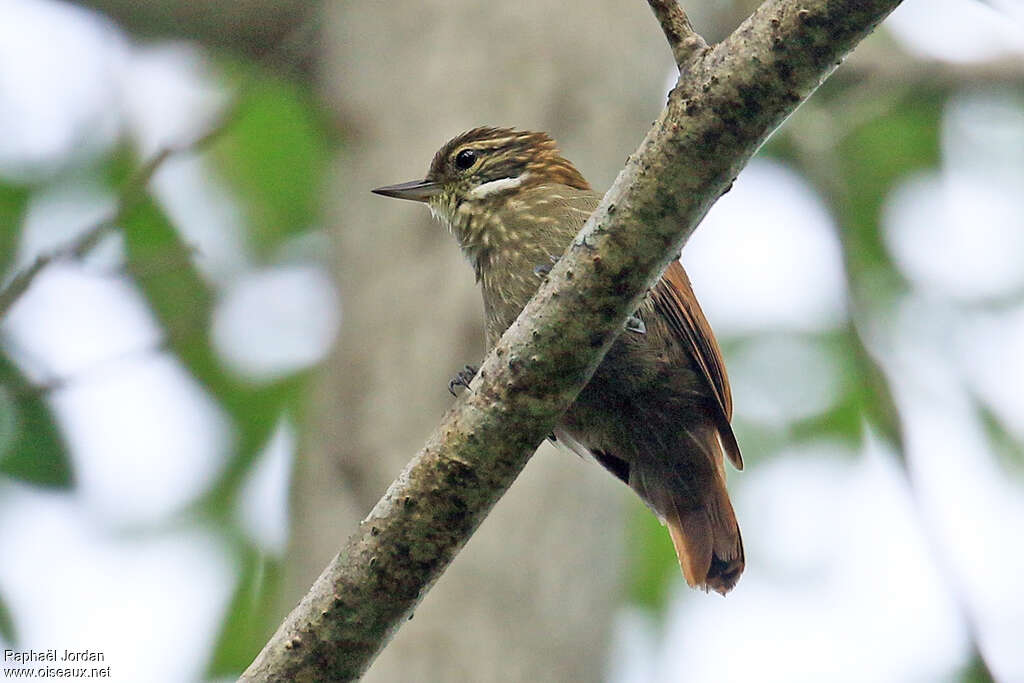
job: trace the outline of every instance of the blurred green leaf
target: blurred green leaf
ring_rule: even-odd
[[[634,497],[630,496],[630,508],[627,519],[628,542],[631,547],[628,557],[628,596],[631,603],[661,614],[667,605],[671,586],[680,576],[679,565],[668,533],[651,511]]]
[[[17,240],[23,218],[30,196],[30,189],[0,184],[0,273],[6,272],[13,260]]]
[[[974,397],[972,401],[976,414],[981,422],[984,429],[992,452],[998,461],[1008,473],[1019,476],[1024,474],[1024,446],[1007,428],[997,414],[981,399]]]
[[[139,162],[135,153],[130,147],[123,145],[118,147],[98,165],[97,172],[110,188],[119,191],[124,189],[132,176],[138,170]]]
[[[0,596],[0,637],[9,645],[17,645],[17,634],[11,613],[4,600]]]
[[[856,385],[846,388],[840,400],[823,413],[797,422],[791,427],[790,434],[792,442],[813,441],[824,439],[837,439],[851,446],[851,453],[863,442],[863,404],[861,393]]]
[[[915,90],[838,139],[833,147],[823,146],[815,152],[803,149],[795,139],[777,141],[769,150],[794,162],[819,191],[836,218],[853,308],[881,309],[892,295],[906,286],[902,275],[893,263],[884,244],[881,222],[882,205],[896,184],[916,172],[937,167],[941,159],[940,123],[945,96],[942,92]],[[888,380],[851,321],[833,343],[842,358],[845,390],[842,400],[827,413],[795,426],[794,435],[800,439],[828,435],[859,442],[864,419],[898,452],[902,454],[902,429]],[[840,90],[817,102],[825,111],[840,114],[848,104],[848,93]],[[879,95],[892,99],[892,92]]]
[[[330,155],[328,134],[315,99],[308,87],[262,71],[254,77],[243,76],[238,107],[230,126],[211,146],[211,153],[220,171],[236,191],[248,216],[253,243],[262,254],[270,253],[285,237],[307,230],[318,218],[324,175]]]
[[[67,458],[66,445],[56,425],[54,418],[39,389],[30,383],[7,356],[0,352],[0,472],[18,480],[41,486],[60,488],[70,488],[73,484],[72,470]]]
[[[248,547],[244,552],[243,566],[235,592],[227,612],[207,673],[208,678],[236,677],[251,663],[272,633],[277,621],[277,611],[281,574],[281,565],[279,561],[269,559],[255,548]]]
[[[853,452],[863,443],[865,421],[902,457],[902,432],[898,412],[887,377],[863,344],[852,323],[839,330],[827,333],[817,340],[829,350],[841,377],[841,399],[826,412],[795,423],[790,430],[790,438],[794,441],[808,441],[824,438],[841,440],[850,444]]]
[[[233,495],[246,472],[286,409],[294,413],[301,410],[300,400],[305,396],[306,374],[297,374],[269,384],[257,385],[239,379],[224,369],[213,347],[210,331],[215,295],[193,264],[193,253],[184,243],[161,209],[148,197],[124,218],[122,225],[130,270],[147,298],[165,333],[168,346],[188,368],[194,376],[216,399],[232,420],[236,435],[235,454],[218,483],[199,504],[215,515],[228,514]]]
[[[916,91],[887,113],[865,123],[843,138],[838,144],[837,153],[843,185],[847,192],[846,200],[838,206],[846,251],[847,266],[853,271],[853,275],[876,273],[879,266],[895,273],[882,240],[880,226],[881,212],[884,201],[897,182],[918,171],[938,167],[941,153],[939,134],[944,98],[941,94]]]
[[[853,345],[853,355],[860,381],[855,384],[863,414],[877,436],[886,442],[900,460],[906,460],[906,451],[900,415],[895,400],[894,394],[887,375],[865,344],[858,331],[851,324],[849,328],[849,338]]]
[[[851,337],[852,326],[820,332],[801,332],[763,331],[723,338],[722,345],[727,359],[746,353],[749,349],[772,337],[787,338],[801,344],[812,344],[825,353],[838,378],[838,398],[829,405],[822,405],[822,411],[780,426],[745,420],[739,415],[734,418],[733,425],[742,448],[745,464],[753,465],[784,450],[792,445],[812,441],[841,441],[850,446],[850,451],[855,453],[862,440],[866,397],[860,385],[864,378],[856,350],[856,341]]]
[[[219,379],[220,371],[209,344],[208,329],[214,298],[213,292],[194,267],[192,252],[183,242],[161,209],[148,196],[121,222],[126,243],[128,268],[142,289],[161,323],[170,347],[193,371],[200,380],[208,384]]]
[[[865,92],[855,84],[846,84],[843,88],[824,87],[813,102],[820,120],[835,122],[850,118],[850,110],[875,113],[850,128],[825,127],[820,133],[838,136],[831,140],[808,139],[807,128],[785,127],[771,139],[762,152],[793,164],[816,188],[836,218],[852,295],[881,304],[907,287],[903,276],[893,263],[884,242],[881,225],[881,212],[886,199],[895,186],[913,173],[938,167],[941,158],[940,123],[946,95],[940,91],[916,89],[904,93],[885,90],[877,93],[877,108],[864,102]]]
[[[986,662],[976,648],[972,647],[971,657],[966,667],[960,671],[958,678],[962,683],[994,683],[995,679]]]

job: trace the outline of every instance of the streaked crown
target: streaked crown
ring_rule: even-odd
[[[573,164],[561,156],[554,140],[544,132],[519,131],[507,128],[479,127],[466,132],[447,142],[435,155],[426,178],[444,185],[453,184],[470,192],[475,191],[486,196],[488,192],[479,192],[479,188],[497,181],[509,180],[507,184],[520,188],[540,184],[562,184],[581,189],[589,189],[589,185]]]

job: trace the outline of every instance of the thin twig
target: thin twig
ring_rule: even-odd
[[[16,274],[0,291],[0,320],[4,317],[17,301],[29,288],[39,273],[52,262],[73,257],[81,257],[93,247],[114,224],[111,218],[106,218],[97,223],[66,244],[50,252],[37,256],[33,263]]]
[[[693,28],[685,12],[676,0],[648,0],[649,5],[660,23],[666,38],[672,50],[677,65],[681,71],[698,51],[706,47],[706,42]]]

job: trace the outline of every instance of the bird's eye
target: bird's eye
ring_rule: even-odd
[[[471,167],[477,159],[477,154],[475,150],[469,149],[464,149],[457,154],[455,158],[455,166],[460,170],[465,170]]]

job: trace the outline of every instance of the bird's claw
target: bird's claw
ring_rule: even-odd
[[[550,264],[543,264],[535,266],[533,270],[534,274],[539,277],[546,277],[550,272],[554,264],[556,264],[560,257],[556,256],[550,256]]]
[[[478,367],[471,365],[466,365],[463,369],[456,374],[448,383],[448,390],[453,396],[457,396],[455,388],[461,386],[468,389],[471,381],[478,372]]]
[[[626,330],[642,334],[646,334],[646,327],[644,322],[638,315],[634,314],[627,319],[625,327]]]
[[[574,242],[574,247],[577,248],[583,247],[592,252],[597,250],[596,246],[589,243],[587,239],[590,235],[585,235],[580,239]]]

